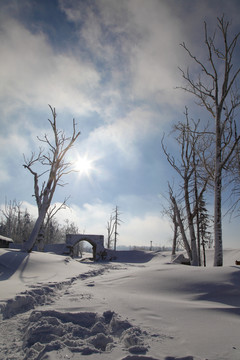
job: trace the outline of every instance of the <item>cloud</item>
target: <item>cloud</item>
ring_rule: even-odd
[[[0,140],[1,146],[3,149],[7,149],[7,151],[8,152],[4,153],[4,158],[12,156],[16,156],[14,155],[19,152],[19,148],[21,148],[21,152],[25,152],[23,151],[27,150],[27,139],[22,135],[15,132],[11,133],[10,133],[4,136],[0,136]],[[1,153],[0,155],[1,157]]]
[[[23,161],[22,154],[28,147],[27,139],[23,136],[14,132],[13,133],[9,133],[4,136],[0,135],[0,139],[1,147],[4,150],[0,152],[0,183],[4,183],[7,184],[7,182],[13,179],[16,175],[15,173],[16,169],[15,169],[20,159]],[[8,165],[11,164],[11,166]]]
[[[70,1],[66,0],[60,0],[59,2],[61,9],[66,15],[69,21],[73,22],[78,30],[78,32],[80,47],[81,43],[90,53],[94,54],[95,59],[107,62],[103,64],[103,68],[106,64],[110,65],[110,72],[113,68],[117,71],[116,64],[120,65],[119,60],[122,57],[130,50],[131,40],[137,35],[133,27],[131,27],[130,17],[128,12],[128,8],[125,1],[117,2],[118,1],[101,0],[94,3],[94,5],[88,2],[82,2],[74,0]]]
[[[151,241],[153,246],[171,246],[171,235],[172,231],[168,219],[163,218],[156,214],[150,214],[146,213],[143,218],[135,216],[136,217],[131,217],[130,221],[125,225],[124,223],[119,229],[119,245],[127,245],[150,246]]]
[[[140,40],[136,43],[131,54],[132,88],[132,92],[133,96],[143,99],[154,100],[159,103],[174,106],[179,103],[180,97],[177,97],[174,89],[178,81],[178,66],[181,60],[179,45],[181,37],[182,26],[178,18],[176,18],[170,8],[166,3],[153,1],[146,2],[141,0],[129,2],[133,16],[133,21],[136,25],[141,36]]]
[[[83,2],[60,0],[61,9],[63,10],[70,21],[74,22],[79,32],[79,43],[95,60],[101,64],[101,73],[104,80],[105,91],[114,93],[116,89],[121,90],[121,98],[128,102],[142,100],[175,108],[184,103],[185,99],[185,92],[180,92],[176,95],[175,87],[179,84],[181,77],[178,67],[185,61],[186,57],[179,45],[184,40],[187,33],[185,26],[174,9],[175,3],[138,0],[120,1],[99,0],[94,6]],[[105,94],[101,94],[102,101]]]
[[[119,227],[119,237],[118,244],[119,246],[123,245],[127,246],[132,245],[145,246],[149,246],[151,240],[153,245],[154,246],[171,246],[171,237],[172,231],[168,219],[162,217],[157,213],[151,212],[153,213],[147,212],[143,215],[133,214],[126,211],[121,212],[120,208],[120,219],[123,221]],[[63,223],[65,219],[66,219],[77,224],[79,231],[88,234],[98,234],[104,235],[106,241],[107,232],[106,227],[111,214],[114,209],[112,204],[97,201],[93,203],[85,203],[81,208],[75,204],[71,204],[69,209],[63,210],[57,214],[57,218]]]
[[[67,218],[70,222],[74,222],[78,227],[80,233],[97,234],[101,234],[105,235],[106,229],[106,225],[112,210],[112,205],[98,201],[92,203],[84,203],[82,207],[80,207],[72,202],[69,207],[64,210],[59,211],[56,216],[60,224],[64,224],[64,222]]]
[[[146,106],[142,106],[140,107],[136,107],[123,116],[117,117],[110,122],[107,122],[91,131],[88,137],[84,142],[83,148],[91,149],[91,152],[99,155],[102,159],[110,157],[111,159],[115,158],[119,165],[123,165],[126,167],[134,167],[140,164],[143,149],[141,147],[146,139],[150,139],[158,133],[161,134],[161,126],[168,120],[168,116],[163,116],[164,112],[160,115],[157,116],[156,113]]]
[[[1,43],[0,47],[1,55],[0,77],[1,75],[0,94],[0,100],[10,107],[16,108],[26,106],[28,107],[45,108],[47,103],[54,104],[58,109],[67,108],[72,109],[76,113],[84,113],[87,111],[93,110],[96,106],[92,100],[92,94],[99,83],[99,74],[91,63],[87,63],[70,53],[63,54],[54,52],[47,40],[46,36],[42,32],[32,33],[17,21],[10,18],[1,21]]]
[[[30,203],[26,201],[22,201],[21,204],[21,208],[25,210],[26,208],[27,210],[34,220],[35,219],[36,219],[38,215],[38,211],[37,206]]]

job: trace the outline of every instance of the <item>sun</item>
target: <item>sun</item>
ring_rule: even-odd
[[[78,159],[76,160],[75,167],[75,171],[79,172],[79,175],[84,175],[89,177],[91,172],[94,168],[94,160],[91,159],[86,155],[82,156],[78,156]]]

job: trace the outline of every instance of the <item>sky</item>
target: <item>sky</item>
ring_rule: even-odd
[[[69,153],[69,158],[78,172],[71,173],[63,180],[68,184],[57,188],[53,201],[60,204],[69,195],[69,208],[58,213],[58,219],[62,223],[67,219],[76,223],[80,232],[106,235],[106,226],[113,209],[118,205],[122,221],[119,231],[118,245],[142,245],[171,246],[172,231],[168,218],[161,214],[166,202],[168,181],[178,183],[177,176],[169,166],[161,148],[161,140],[164,133],[168,134],[173,123],[184,120],[184,110],[187,105],[192,116],[199,116],[199,109],[193,105],[194,99],[176,87],[181,86],[182,80],[179,69],[192,65],[180,43],[184,42],[200,58],[204,56],[203,25],[205,20],[212,32],[216,27],[216,17],[225,14],[232,23],[231,29],[235,34],[240,28],[240,1],[204,0],[64,0],[1,0],[0,5],[0,138],[1,147],[0,160],[0,204],[3,209],[5,201],[17,200],[33,214],[37,214],[33,195],[33,180],[31,175],[23,166],[23,153],[28,158],[42,145],[37,138],[51,133],[48,120],[51,116],[49,105],[56,108],[58,127],[71,136],[73,117],[81,134]],[[224,217],[224,247],[239,247],[238,218]],[[174,141],[169,136],[167,145],[170,150],[176,151]],[[210,199],[209,208],[213,206]]]

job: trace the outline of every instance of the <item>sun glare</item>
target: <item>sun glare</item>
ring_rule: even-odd
[[[76,162],[75,169],[81,175],[83,175],[90,176],[90,172],[94,169],[93,160],[91,159],[86,155],[82,157],[79,156]]]

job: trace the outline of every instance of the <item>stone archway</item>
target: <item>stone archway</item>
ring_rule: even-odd
[[[75,245],[79,243],[81,241],[86,241],[90,243],[92,245],[93,249],[93,260],[96,261],[103,258],[104,254],[108,255],[107,254],[107,252],[104,246],[104,236],[102,235],[98,235],[78,234],[67,234],[66,237],[66,247],[67,247],[69,251],[69,255],[73,256],[74,258],[74,251]]]

